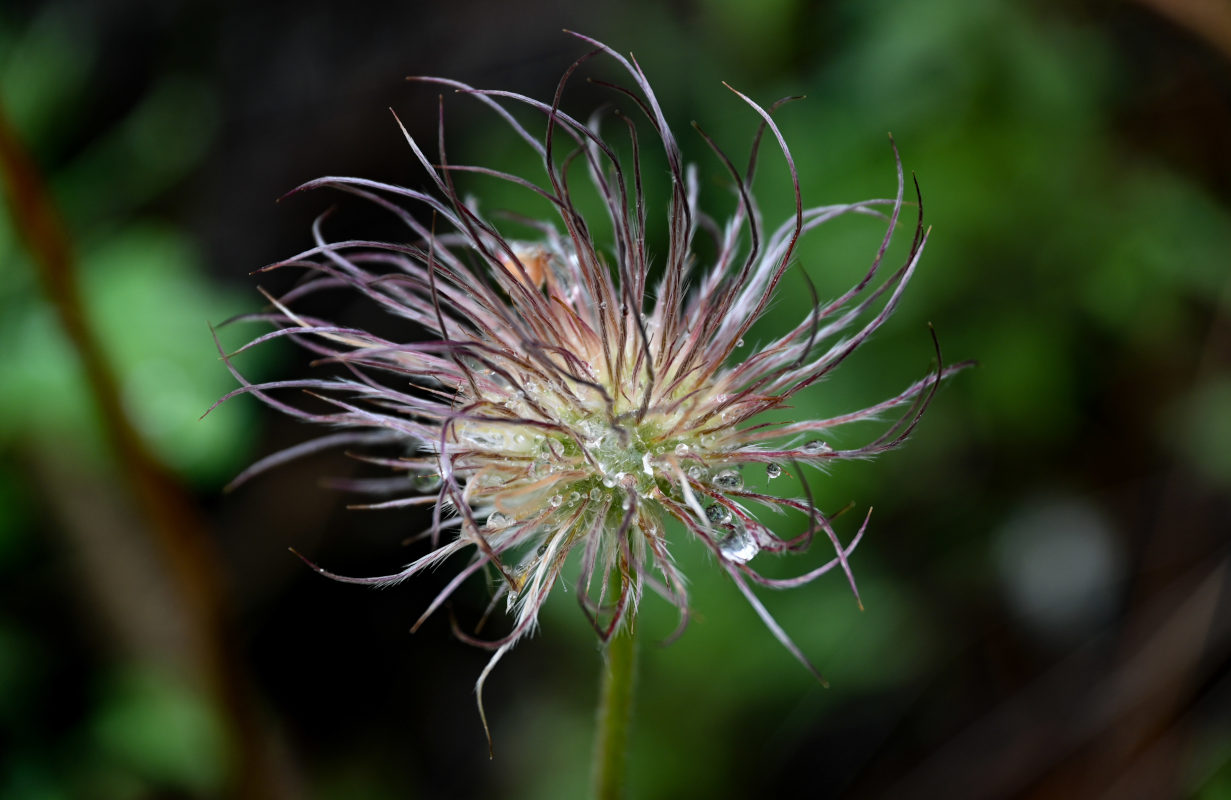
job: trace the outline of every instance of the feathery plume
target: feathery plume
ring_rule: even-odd
[[[919,262],[928,238],[917,202],[913,238],[905,260],[883,276],[882,262],[905,208],[905,181],[895,145],[898,193],[891,199],[805,208],[791,151],[768,110],[733,88],[731,92],[761,119],[748,164],[742,171],[698,128],[729,174],[736,200],[733,216],[721,225],[701,209],[696,171],[685,163],[655,94],[637,62],[579,34],[594,49],[567,69],[550,103],[439,78],[414,78],[474,97],[536,153],[544,172],[537,180],[478,166],[451,164],[445,154],[442,116],[437,164],[403,128],[408,146],[431,180],[431,192],[356,178],[324,177],[299,188],[334,188],[363,198],[400,219],[410,233],[409,242],[330,241],[317,220],[312,247],[265,270],[303,269],[306,277],[255,317],[275,327],[239,350],[287,337],[339,369],[334,376],[251,385],[226,358],[240,389],[283,412],[337,431],[264,459],[237,479],[322,448],[400,447],[404,458],[369,457],[402,475],[399,496],[367,507],[431,506],[430,551],[391,575],[356,579],[313,568],[336,580],[375,586],[393,585],[455,557],[461,568],[423,613],[416,627],[474,575],[493,571],[513,621],[508,634],[488,640],[458,629],[460,639],[495,651],[477,686],[482,715],[482,684],[497,660],[535,628],[541,606],[577,552],[576,598],[601,640],[607,641],[632,617],[647,588],[679,609],[679,633],[688,621],[688,584],[672,558],[665,527],[671,519],[706,546],[778,640],[815,674],[809,661],[764,607],[752,588],[790,589],[840,569],[858,598],[849,560],[869,521],[844,545],[827,516],[814,506],[802,471],[840,460],[868,458],[900,445],[914,429],[942,378],[966,365],[937,369],[882,403],[831,418],[766,421],[764,413],[789,407],[793,396],[829,375],[890,317]],[[887,222],[884,237],[859,283],[829,303],[813,299],[812,311],[754,353],[734,356],[753,324],[768,311],[803,236],[849,213],[879,217]],[[476,173],[513,184],[551,203],[557,218],[530,223],[542,234],[532,240],[510,238],[454,186],[457,173]],[[336,289],[361,294],[428,333],[419,341],[394,341],[295,311],[302,297]],[[565,86],[580,64],[599,54],[615,60],[633,86],[603,84],[632,104],[647,122],[607,110],[580,121],[559,109]],[[793,183],[795,213],[776,227],[766,228],[750,188],[764,132],[776,141]],[[642,168],[645,124],[665,158],[671,189],[665,203],[669,236],[661,265],[652,268],[646,233],[648,214],[662,212],[643,195]],[[833,546],[833,558],[793,578],[767,578],[753,566],[760,554],[805,550],[819,533]],[[834,428],[894,413],[879,435],[855,449],[836,449],[826,442]],[[802,514],[808,529],[790,539],[779,536],[756,515],[755,507]],[[582,217],[570,181],[581,171],[606,206],[601,220]],[[744,468],[757,468],[772,480],[789,473],[781,496],[745,486]],[[699,229],[714,237],[714,262],[697,271],[692,241]],[[288,389],[304,390],[328,404],[329,411],[305,410],[281,398]],[[545,133],[536,137],[509,109],[520,105],[541,116]],[[611,117],[632,156],[620,156],[599,129]]]

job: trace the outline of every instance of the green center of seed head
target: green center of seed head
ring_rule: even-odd
[[[640,425],[614,425],[605,420],[587,419],[578,424],[584,448],[598,469],[597,481],[602,487],[647,497],[656,486],[652,461],[654,454],[651,445],[655,442],[654,431],[645,422]]]

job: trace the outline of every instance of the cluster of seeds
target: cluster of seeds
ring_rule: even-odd
[[[370,200],[405,223],[409,242],[329,241],[317,225],[313,247],[267,269],[306,269],[307,276],[257,317],[276,328],[253,342],[289,337],[342,371],[338,375],[252,386],[232,367],[241,389],[290,414],[337,428],[336,432],[255,465],[244,475],[323,447],[398,446],[410,457],[372,459],[409,475],[411,492],[372,507],[431,505],[430,551],[392,575],[338,580],[388,586],[458,556],[459,572],[423,614],[426,618],[471,576],[492,572],[514,618],[510,632],[491,641],[460,632],[459,637],[496,651],[488,668],[536,625],[539,611],[571,554],[579,554],[576,597],[604,642],[630,619],[646,588],[679,608],[681,630],[688,618],[688,592],[665,535],[670,520],[703,543],[780,641],[811,668],[750,587],[792,588],[839,568],[855,587],[847,560],[868,522],[844,545],[825,515],[812,504],[802,470],[883,452],[906,440],[943,376],[961,367],[942,368],[875,406],[824,419],[762,416],[789,407],[793,395],[827,377],[888,319],[918,264],[927,239],[921,205],[906,260],[883,276],[883,260],[905,204],[900,161],[896,198],[804,208],[789,150],[770,112],[734,91],[760,121],[752,157],[742,172],[703,134],[731,176],[735,209],[723,224],[701,210],[696,171],[685,163],[641,67],[598,42],[579,36],[595,49],[567,71],[551,103],[434,78],[421,78],[484,103],[542,162],[538,180],[450,162],[443,148],[432,162],[408,134],[407,143],[433,185],[430,192],[355,178],[325,178],[303,188],[330,186]],[[837,217],[851,214],[883,218],[887,231],[860,281],[838,297],[815,306],[774,340],[744,345],[752,325],[767,311],[802,238]],[[633,80],[616,94],[632,100],[632,116],[614,115],[616,130],[632,144],[632,159],[621,158],[600,133],[604,111],[583,122],[559,110],[566,83],[581,62],[603,53]],[[453,178],[464,171],[510,182],[552,203],[559,219],[539,222],[540,241],[512,239],[457,192]],[[340,289],[358,292],[429,333],[424,340],[401,343],[293,311],[304,296]],[[795,215],[767,229],[750,189],[759,142],[771,133],[795,183]],[[793,578],[769,578],[752,567],[759,554],[806,550],[818,532],[833,544],[833,557]],[[643,126],[649,127],[671,177],[671,193],[659,207],[642,195]],[[820,438],[849,423],[878,418],[895,409],[903,410],[877,437],[856,447],[836,450]],[[606,204],[605,220],[583,219],[568,188],[581,172]],[[665,211],[670,233],[652,286],[646,215]],[[803,531],[782,537],[759,521],[757,507],[800,514]],[[306,389],[333,408],[307,411],[278,397],[286,389]],[[699,231],[713,235],[715,259],[698,272],[691,243]],[[745,485],[751,468],[776,481],[789,468],[794,480],[775,483],[783,495]],[[535,135],[510,109],[519,106],[539,116],[543,133]],[[598,244],[593,232],[606,228],[611,241]]]

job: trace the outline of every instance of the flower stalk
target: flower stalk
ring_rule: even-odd
[[[636,665],[636,620],[630,618],[608,645],[602,676],[598,708],[594,763],[594,795],[597,800],[619,800],[625,796],[631,721],[633,712]]]

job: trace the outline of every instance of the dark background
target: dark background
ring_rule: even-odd
[[[703,205],[717,217],[732,208],[721,169],[688,123],[694,119],[733,153],[744,153],[757,122],[721,80],[762,101],[807,94],[777,115],[797,160],[807,205],[893,194],[889,130],[921,183],[933,239],[899,313],[867,348],[801,404],[800,416],[860,407],[890,394],[928,370],[932,321],[948,358],[981,361],[948,384],[905,449],[811,480],[823,508],[876,506],[868,536],[853,562],[867,610],[860,613],[839,576],[765,600],[833,686],[822,690],[774,640],[705,553],[675,532],[697,619],[679,643],[657,647],[673,621],[661,603],[646,601],[630,784],[631,797],[1231,797],[1231,607],[1227,595],[1231,498],[1231,9],[1216,0],[839,2],[523,3],[46,2],[0,6],[0,107],[59,211],[87,318],[116,383],[120,414],[101,412],[83,368],[93,362],[68,337],[44,286],[24,203],[8,195],[0,221],[0,754],[2,798],[291,797],[577,797],[586,794],[600,652],[568,589],[555,591],[539,634],[505,658],[486,687],[496,757],[489,761],[471,690],[487,656],[452,639],[447,612],[407,634],[449,570],[379,593],[321,579],[286,551],[292,547],[340,573],[387,574],[412,557],[399,543],[426,523],[416,512],[356,512],[321,480],[364,471],[339,453],[301,460],[222,493],[243,466],[312,433],[242,397],[197,420],[232,385],[206,326],[261,306],[256,285],[278,288],[281,277],[249,272],[310,246],[309,224],[327,208],[335,236],[380,235],[388,225],[368,208],[317,192],[274,201],[301,182],[332,173],[424,186],[388,108],[423,142],[435,141],[436,91],[401,80],[428,73],[549,99],[563,70],[587,49],[560,28],[590,33],[642,62],[688,157],[701,165]],[[873,224],[822,230],[800,254],[823,295],[834,296],[857,278],[880,237]],[[533,160],[471,102],[445,97],[450,153],[535,176]],[[310,370],[302,354],[269,346],[239,362],[249,376],[277,380]],[[769,149],[756,192],[771,224],[792,211],[785,172]],[[609,96],[578,79],[564,106],[581,117]],[[802,283],[787,290],[775,319],[796,319],[806,307]],[[478,584],[452,610],[472,620],[486,603]],[[481,181],[474,182],[485,208],[518,202]],[[122,419],[130,420],[150,460],[123,448]],[[594,63],[587,74],[615,78],[610,64]],[[254,331],[226,328],[230,348]]]

